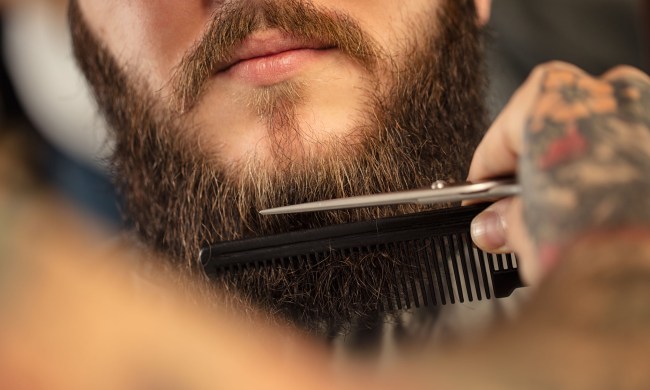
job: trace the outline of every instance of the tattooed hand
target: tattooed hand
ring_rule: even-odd
[[[522,199],[509,199],[496,203],[474,221],[472,232],[475,243],[486,250],[496,252],[515,250],[521,260],[525,279],[532,283],[556,263],[565,249],[582,236],[596,231],[617,232],[623,230],[650,231],[650,79],[640,71],[625,67],[618,68],[599,78],[594,78],[569,64],[551,63],[537,68],[523,87],[519,90],[488,132],[476,152],[469,174],[470,181],[506,175],[517,171],[523,187]]]

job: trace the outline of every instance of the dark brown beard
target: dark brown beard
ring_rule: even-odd
[[[198,250],[204,245],[216,242],[330,225],[419,211],[423,207],[407,206],[270,217],[259,216],[258,210],[274,206],[363,194],[423,187],[438,179],[460,180],[464,178],[471,155],[484,128],[483,76],[480,32],[476,24],[473,0],[447,0],[438,15],[431,15],[431,25],[413,25],[413,42],[407,47],[412,53],[386,95],[372,94],[366,123],[360,123],[353,137],[329,141],[320,157],[295,162],[287,155],[285,163],[273,168],[244,165],[225,169],[210,162],[190,140],[179,138],[188,131],[183,117],[164,110],[151,93],[119,67],[106,48],[93,36],[73,0],[70,15],[75,55],[93,87],[100,106],[114,130],[116,145],[113,161],[115,180],[126,201],[126,214],[142,240],[152,247],[168,255],[184,268],[197,271]],[[311,329],[320,327],[325,323],[338,325],[375,315],[384,297],[376,294],[400,261],[378,255],[361,263],[340,259],[291,270],[291,274],[281,272],[249,271],[236,277],[227,275],[219,281],[220,286]],[[272,1],[259,8],[255,15],[287,6],[286,14],[306,12],[299,1]],[[201,91],[199,78],[192,78],[192,89],[183,96],[194,96]],[[309,5],[313,23],[318,27],[319,12]],[[248,26],[245,19],[219,21]],[[287,29],[300,27],[285,21]],[[238,175],[227,174],[239,168]]]

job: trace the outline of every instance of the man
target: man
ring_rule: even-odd
[[[258,216],[258,209],[319,199],[419,187],[435,179],[462,180],[476,140],[483,128],[480,28],[488,19],[489,1],[387,2],[381,5],[291,1],[235,1],[169,5],[141,3],[73,1],[71,17],[76,53],[116,134],[117,148],[115,155],[116,179],[127,199],[127,210],[141,239],[193,271],[199,247],[214,242],[322,226],[415,210],[411,208],[368,210],[276,218]],[[359,306],[358,302],[372,300],[375,289],[368,277],[361,278],[354,267],[323,266],[294,271],[303,283],[271,280],[258,273],[229,283],[245,296],[253,295],[264,307],[301,320],[308,329],[319,328],[325,319],[352,320],[351,315],[366,316],[375,305]],[[539,115],[534,124],[541,130],[551,121],[559,133],[575,108],[584,116],[617,112],[619,87],[597,85],[594,89],[605,96],[594,109],[589,101],[592,86],[576,70],[569,69],[551,88],[548,112],[557,105],[570,104],[561,119]],[[565,211],[545,205],[552,199],[537,200],[541,193],[536,165],[531,163],[521,173],[526,193],[531,209]],[[590,145],[572,128],[567,130],[574,138],[549,142],[561,162]],[[544,234],[550,236],[550,248],[538,248],[551,253],[571,224],[557,225],[550,221]],[[333,277],[344,281],[342,289],[324,295],[313,289]],[[483,179],[507,173],[505,168],[485,170],[473,169],[470,179]],[[262,284],[281,295],[268,300],[269,293],[248,294],[249,286]],[[477,224],[474,231],[478,243],[491,236]],[[484,156],[479,149],[477,157],[486,159],[489,167],[504,155]],[[578,126],[579,117],[565,125]],[[377,274],[386,273],[386,268],[378,267]],[[545,224],[535,220],[535,230]]]
[[[342,7],[301,1],[265,2],[226,2],[181,9],[187,19],[169,19],[167,7],[141,6],[152,25],[142,25],[128,8],[110,6],[110,11],[95,3],[73,2],[71,16],[76,53],[116,134],[116,178],[127,200],[127,211],[143,241],[194,270],[199,249],[210,243],[328,225],[418,210],[412,207],[389,208],[282,217],[259,216],[259,210],[277,205],[425,186],[433,178],[463,181],[470,157],[484,126],[479,25],[486,21],[488,4],[480,1],[478,15],[472,2],[418,2],[387,7],[363,6]],[[335,333],[351,321],[364,321],[375,314],[382,298],[375,293],[382,275],[389,272],[390,261],[377,258],[374,269],[326,263],[291,271],[292,277],[268,277],[261,271],[227,283],[245,296],[305,327]],[[128,39],[130,47],[120,48],[125,38],[101,31],[127,31],[130,24],[144,41]],[[175,23],[173,39],[160,36],[161,24]],[[267,290],[248,291],[262,284]],[[104,12],[117,12],[109,19]],[[320,286],[334,286],[323,292]]]
[[[196,251],[203,243],[365,218],[367,214],[334,213],[316,218],[261,219],[255,212],[258,208],[317,198],[356,194],[367,188],[373,192],[407,188],[435,178],[462,178],[459,169],[481,127],[478,26],[487,19],[488,1],[330,2],[265,1],[156,3],[144,2],[93,2],[81,0],[72,5],[72,22],[77,54],[117,135],[116,169],[137,230],[144,241],[190,267]],[[481,383],[494,388],[532,386],[645,386],[646,375],[649,247],[646,167],[648,162],[647,76],[623,67],[597,80],[566,64],[549,64],[536,71],[491,128],[475,154],[468,178],[475,181],[518,171],[524,188],[522,198],[500,201],[475,221],[472,231],[477,244],[492,250],[516,250],[529,281],[549,275],[519,321],[477,344],[428,359],[409,368],[424,379],[433,367],[437,369],[430,379],[443,388]],[[566,373],[567,366],[586,362],[589,369]],[[299,374],[308,363],[296,359],[291,366]],[[326,312],[316,309],[310,318],[318,322]],[[629,335],[634,342],[620,343],[621,335]],[[462,157],[450,162],[451,151]],[[290,304],[300,298],[288,294]]]

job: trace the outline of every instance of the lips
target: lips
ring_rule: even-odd
[[[217,76],[225,74],[258,84],[267,84],[276,82],[335,47],[321,42],[300,40],[286,35],[278,31],[271,30],[257,33],[249,37],[235,50],[231,59],[217,67]]]

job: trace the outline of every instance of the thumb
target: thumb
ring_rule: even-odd
[[[527,285],[537,285],[545,273],[540,264],[534,244],[523,221],[523,205],[520,197],[502,199],[490,206],[473,220],[471,227],[471,233],[474,243],[484,251],[492,253],[516,253],[517,258],[522,278]]]
[[[473,219],[471,226],[471,235],[474,242],[479,248],[487,252],[494,253],[508,253],[513,251],[508,245],[507,233],[508,229],[507,214],[512,202],[512,198],[505,198],[491,205]]]

